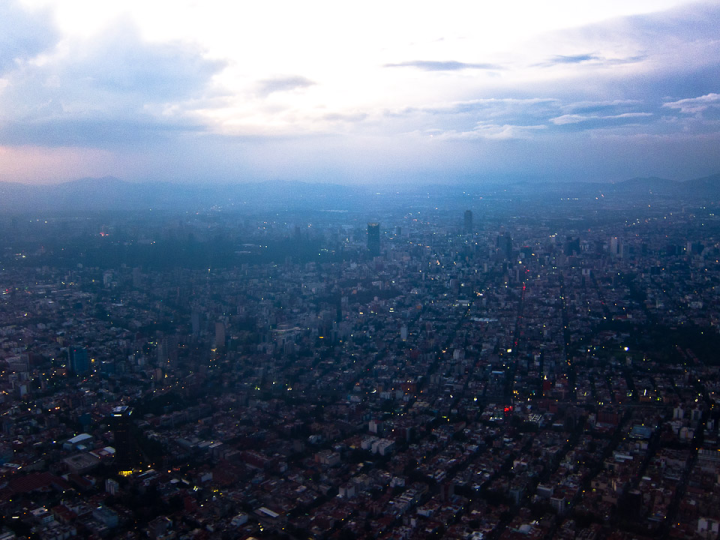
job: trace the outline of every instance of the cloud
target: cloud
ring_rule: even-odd
[[[521,139],[529,138],[534,133],[538,131],[547,129],[546,125],[503,125],[479,123],[475,128],[469,131],[460,132],[454,131],[441,132],[437,134],[431,132],[431,136],[443,140],[476,140],[481,139],[498,140]]]
[[[662,105],[664,107],[678,110],[682,113],[687,114],[698,114],[703,112],[712,107],[720,107],[720,94],[710,93],[699,97],[684,99],[672,102],[667,102]]]
[[[560,55],[556,56],[548,61],[547,65],[564,64],[572,64],[593,61],[601,60],[601,58],[596,55],[592,54],[582,54],[578,55],[574,55],[568,56]]]
[[[409,107],[394,111],[386,111],[385,116],[397,133],[413,133],[430,134],[434,139],[449,140],[490,139],[494,140],[523,139],[536,135],[538,131],[547,129],[547,119],[560,115],[562,102],[556,98],[540,97],[517,98],[513,97],[496,97],[429,105],[422,107]]]
[[[562,111],[573,112],[581,111],[590,112],[604,110],[611,108],[620,109],[642,104],[642,100],[630,99],[616,99],[614,100],[592,101],[582,101],[569,103],[562,106]]]
[[[424,114],[439,115],[481,114],[494,117],[511,114],[535,114],[539,111],[554,110],[560,105],[560,101],[554,98],[485,98],[456,102],[434,106],[418,107],[409,107],[393,113],[389,115],[407,115],[420,113]]]
[[[158,142],[181,133],[198,132],[204,129],[201,125],[188,122],[170,121],[149,116],[100,118],[74,118],[70,116],[61,116],[54,118],[43,118],[33,121],[7,122],[0,125],[0,143],[15,145],[27,145],[51,147],[85,147],[106,148],[116,146],[137,147]]]
[[[366,113],[348,113],[344,114],[340,113],[331,113],[325,114],[321,119],[332,122],[360,122],[368,118],[369,115]]]
[[[224,62],[204,58],[200,49],[190,44],[181,42],[157,43],[147,43],[142,41],[135,28],[129,24],[119,24],[113,30],[94,42],[83,44],[82,49],[73,51],[73,56],[68,56],[60,68],[64,82],[68,84],[79,84],[86,90],[109,92],[122,96],[133,96],[146,103],[157,103],[193,95],[204,87],[212,76],[225,66]]]
[[[558,125],[574,124],[594,120],[607,120],[630,119],[646,117],[650,117],[654,114],[645,112],[636,112],[632,113],[626,113],[615,115],[599,116],[601,115],[590,115],[568,114],[549,119],[553,124]]]
[[[417,60],[395,63],[385,64],[384,67],[393,68],[411,67],[426,71],[455,71],[472,69],[479,70],[501,70],[505,68],[497,64],[487,63],[467,63],[455,61],[431,61]]]
[[[49,12],[42,12],[31,14],[20,8],[16,1],[0,2],[0,74],[18,67],[23,62],[55,46],[58,39],[58,34],[52,23]]]
[[[147,43],[142,41],[133,25],[120,21],[104,34],[85,40],[67,41],[62,51],[55,51],[41,62],[29,63],[9,74],[6,86],[0,94],[0,143],[57,146],[81,145],[99,147],[116,144],[149,141],[160,133],[198,130],[198,122],[190,119],[185,103],[205,96],[210,79],[226,65],[222,62],[206,59],[199,48],[187,43]]]
[[[550,119],[553,124],[558,125],[572,124],[582,122],[591,119],[592,117],[573,114],[562,115],[562,116]]]
[[[278,92],[285,92],[309,87],[317,84],[313,81],[301,76],[288,76],[284,77],[276,77],[262,80],[257,83],[257,92],[262,96],[266,96]]]
[[[586,64],[601,66],[609,66],[625,64],[637,63],[646,59],[646,55],[637,55],[625,57],[621,57],[613,58],[602,56],[595,54],[579,54],[577,55],[558,55],[549,59],[546,61],[535,65],[535,67],[551,67],[559,65]]]

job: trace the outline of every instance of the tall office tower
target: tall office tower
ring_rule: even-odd
[[[369,222],[367,228],[367,244],[368,250],[371,256],[380,256],[380,224],[376,222]]]
[[[570,256],[574,254],[580,254],[580,238],[572,238],[571,236],[567,236],[564,246],[564,253],[566,256]]]
[[[473,214],[471,210],[466,210],[464,214],[464,234],[471,234],[473,231]]]
[[[130,471],[142,465],[142,456],[135,436],[133,419],[132,415],[133,409],[127,406],[119,406],[113,408],[110,419],[110,423],[113,430],[115,453],[115,464],[120,471]]]
[[[179,341],[177,335],[165,336],[159,340],[157,349],[158,361],[159,367],[168,368],[173,368],[177,365]]]
[[[225,330],[225,326],[223,322],[217,322],[215,328],[215,342],[216,348],[220,348],[225,346],[226,336]]]
[[[489,374],[489,378],[486,389],[486,398],[493,401],[503,403],[505,399],[505,372],[500,370],[494,370]]]
[[[90,371],[90,363],[88,358],[87,349],[80,347],[70,347],[68,350],[69,364],[71,372],[78,374],[83,374]]]
[[[132,272],[133,287],[136,288],[141,288],[143,284],[143,276],[141,270],[142,269],[135,267]]]
[[[616,257],[622,258],[624,253],[623,252],[623,243],[621,238],[615,237],[611,237],[610,242],[610,252],[611,256]]]
[[[193,312],[191,316],[191,322],[192,332],[193,336],[197,337],[199,335],[200,331],[200,314],[197,312]]]
[[[496,246],[500,251],[504,257],[508,259],[512,257],[512,239],[509,233],[504,232],[497,238],[496,242]]]

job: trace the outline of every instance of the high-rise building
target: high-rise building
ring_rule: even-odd
[[[133,287],[136,288],[141,288],[143,284],[143,276],[141,270],[142,269],[135,267],[132,272]]]
[[[471,234],[473,231],[473,214],[471,210],[466,210],[464,214],[464,234]]]
[[[177,336],[173,335],[171,336],[165,336],[158,341],[157,351],[158,361],[158,365],[164,368],[172,368],[177,365],[179,341]]]
[[[496,246],[503,256],[508,259],[512,257],[512,239],[509,233],[505,232],[498,236],[496,242]]]
[[[201,324],[200,314],[197,312],[193,312],[191,316],[191,321],[192,333],[194,337],[198,336],[200,332],[200,322]]]
[[[580,253],[580,239],[571,237],[572,236],[567,236],[564,246],[564,255],[569,256]]]
[[[371,256],[375,257],[380,255],[380,224],[376,222],[369,222],[367,228],[367,244],[368,250]]]
[[[120,471],[131,471],[135,468],[139,467],[142,463],[141,453],[135,436],[133,419],[132,415],[133,411],[132,407],[124,406],[113,407],[110,420],[113,431],[114,438],[115,458],[115,464]]]
[[[486,389],[486,398],[496,402],[503,402],[505,397],[505,372],[500,370],[494,370],[490,372]]]
[[[79,374],[84,374],[90,371],[90,363],[88,358],[87,349],[80,347],[70,347],[68,350],[68,355],[70,370],[72,373]]]
[[[215,326],[215,344],[218,349],[225,346],[226,337],[225,326],[224,322],[217,322]]]

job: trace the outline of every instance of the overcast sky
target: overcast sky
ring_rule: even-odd
[[[276,179],[345,183],[388,182],[459,182],[527,179],[537,181],[614,181],[642,175],[686,179],[720,172],[720,3],[675,0],[423,1],[194,1],[0,0],[0,181],[50,183],[83,177],[112,175],[129,181],[226,182]]]

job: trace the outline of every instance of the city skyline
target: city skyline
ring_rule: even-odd
[[[440,11],[426,3],[364,4],[356,9],[325,3],[302,5],[279,2],[229,10],[223,3],[105,3],[29,0],[0,6],[3,43],[0,62],[0,182],[48,183],[111,175],[133,182],[155,180],[185,183],[248,182],[278,179],[347,184],[382,183],[449,183],[528,179],[536,181],[616,181],[640,175],[683,180],[719,172],[718,148],[720,8],[713,3],[676,1],[582,4],[555,1],[552,6],[522,2],[490,7],[458,2]]]

